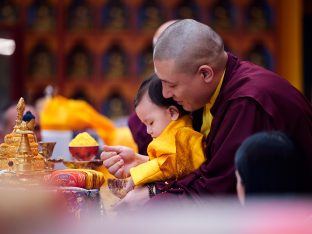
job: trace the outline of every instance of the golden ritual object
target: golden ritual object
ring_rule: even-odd
[[[21,135],[21,137],[18,149],[17,148],[16,165],[16,172],[20,172],[33,171],[34,169],[34,167],[32,163],[31,149],[30,144],[28,138],[28,134],[32,134],[32,132],[30,131],[22,131],[18,130],[17,133]]]
[[[39,153],[44,159],[45,165],[45,169],[52,169],[54,168],[54,164],[50,159],[52,156],[53,152],[56,142],[44,142],[40,141],[42,142],[38,142],[39,146]]]
[[[0,170],[7,170],[14,173],[19,174],[34,174],[33,172],[39,171],[43,171],[45,168],[45,162],[43,157],[38,151],[38,144],[36,136],[34,132],[35,122],[34,118],[29,121],[23,121],[23,116],[25,109],[25,103],[23,98],[20,99],[16,107],[17,111],[17,116],[15,125],[12,132],[8,134],[4,137],[4,143],[0,144]]]

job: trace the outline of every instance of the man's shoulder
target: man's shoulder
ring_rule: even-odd
[[[299,113],[304,112],[302,109],[308,108],[305,99],[301,93],[286,80],[273,72],[248,62],[241,61],[236,64],[235,69],[227,71],[228,73],[215,106],[213,111],[222,110],[226,110],[227,108],[233,101],[241,103],[247,103],[259,105],[267,113],[272,116],[278,113],[288,113],[295,110]]]
[[[256,100],[261,102],[262,99],[266,99],[273,96],[276,97],[286,97],[287,99],[287,94],[285,92],[296,89],[286,80],[280,76],[273,72],[251,63],[246,61],[240,61],[238,66],[228,74],[230,77],[225,84],[222,91],[226,98],[226,100],[232,100],[238,98],[247,97],[252,98]]]

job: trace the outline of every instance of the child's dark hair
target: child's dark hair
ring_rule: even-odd
[[[152,76],[142,82],[140,86],[134,99],[134,107],[136,108],[139,104],[141,102],[142,98],[144,95],[148,90],[151,80],[154,77]]]
[[[299,150],[295,146],[293,142],[284,133],[277,131],[271,132],[263,132],[257,133],[247,138],[238,149],[235,156],[235,165],[239,173],[247,195],[274,195],[281,194],[298,193],[302,191],[300,183],[302,179],[302,172],[305,170],[302,164]]]
[[[171,98],[164,98],[162,94],[162,83],[160,79],[158,78],[156,74],[155,74],[150,77],[144,81],[142,83],[138,90],[136,97],[135,95],[134,103],[135,107],[137,107],[145,93],[148,92],[148,94],[151,100],[155,105],[163,107],[175,106],[178,108],[180,115],[181,116],[187,113],[184,109],[182,109],[184,108]]]

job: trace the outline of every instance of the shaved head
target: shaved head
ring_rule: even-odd
[[[183,20],[180,20],[171,25],[162,33],[158,39],[154,49],[153,60],[175,60],[175,71],[183,73],[195,73],[200,65],[206,64],[215,69],[224,69],[225,64],[224,59],[224,46],[222,38],[213,30],[209,26],[190,19]]]

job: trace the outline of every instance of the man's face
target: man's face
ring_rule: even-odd
[[[174,60],[155,60],[154,62],[155,72],[162,82],[163,90],[163,95],[166,99],[171,97],[187,111],[194,111],[201,108],[206,104],[209,93],[207,91],[207,85],[198,73],[192,75],[184,73],[180,73],[175,70]]]

